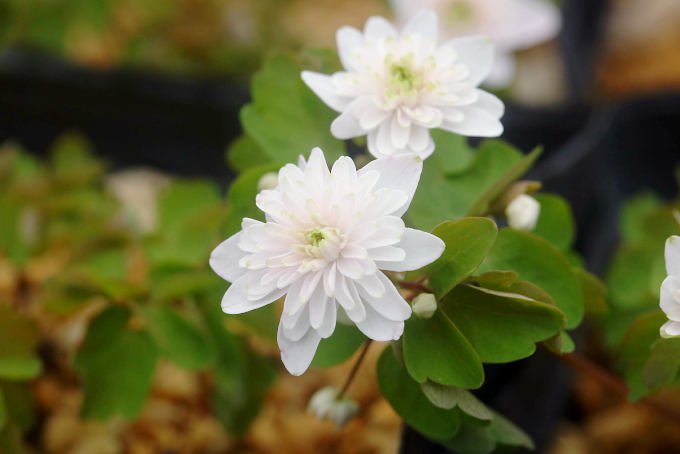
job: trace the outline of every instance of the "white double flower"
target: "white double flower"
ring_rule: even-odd
[[[437,40],[438,19],[432,11],[423,11],[413,17],[400,33],[383,17],[370,17],[366,23],[363,33],[352,27],[342,27],[337,33],[338,51],[344,70],[331,75],[306,71],[302,73],[303,80],[329,107],[341,113],[331,125],[331,132],[336,138],[347,139],[367,135],[369,152],[378,158],[411,151],[424,159],[434,151],[434,144],[429,129],[439,128],[463,135],[489,137],[499,136],[504,130],[499,120],[504,112],[504,104],[495,96],[476,87],[490,74],[493,63],[493,45],[488,38],[477,36],[458,38],[439,44]]]
[[[444,243],[435,235],[406,227],[401,217],[406,212],[418,183],[423,163],[414,153],[374,160],[358,171],[350,157],[340,157],[329,170],[322,151],[316,147],[307,162],[302,158],[298,165],[288,164],[279,171],[278,187],[258,193],[256,204],[265,214],[266,222],[244,218],[241,231],[226,240],[213,251],[209,262],[215,272],[232,283],[221,301],[225,313],[237,314],[260,308],[286,295],[277,336],[283,363],[292,374],[299,375],[307,369],[313,358],[319,342],[333,333],[340,310],[369,338],[380,341],[396,340],[402,335],[405,320],[411,316],[411,308],[383,271],[404,271],[415,270],[436,260],[444,250]]]
[[[660,332],[661,336],[667,338],[680,336],[680,236],[672,236],[666,241],[665,250],[665,258],[667,273],[668,275],[662,284],[660,294],[660,307],[666,315],[669,320],[661,327]]]

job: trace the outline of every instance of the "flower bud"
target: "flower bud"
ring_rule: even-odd
[[[335,423],[338,428],[342,426],[358,412],[358,405],[355,401],[340,395],[340,390],[333,387],[325,387],[316,392],[311,398],[308,406],[308,410],[320,419],[326,419]]]
[[[525,194],[521,194],[512,200],[507,206],[505,210],[505,214],[509,224],[512,228],[520,230],[532,230],[535,228],[540,212],[540,205],[537,200],[530,196]]]
[[[268,172],[263,174],[258,181],[257,188],[258,192],[265,190],[270,190],[275,189],[278,185],[278,176],[276,172]]]
[[[427,319],[431,318],[437,309],[437,303],[434,295],[430,293],[422,293],[417,296],[413,301],[412,306],[413,311],[416,316],[423,319]]]

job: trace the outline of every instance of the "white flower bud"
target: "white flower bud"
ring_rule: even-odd
[[[540,212],[540,205],[537,200],[530,196],[525,194],[521,194],[512,200],[507,206],[505,210],[505,214],[509,224],[512,228],[520,230],[532,230],[535,228]]]
[[[258,181],[257,188],[258,192],[265,190],[270,190],[275,189],[278,185],[278,176],[276,172],[268,172],[261,176],[261,177]]]
[[[358,405],[355,401],[340,395],[340,390],[333,387],[325,387],[316,392],[311,398],[308,406],[308,410],[320,419],[326,419],[335,423],[338,428],[342,426],[358,412]]]
[[[437,309],[437,303],[434,295],[430,293],[421,293],[413,300],[412,305],[413,312],[417,317],[425,319],[429,319],[433,316]]]

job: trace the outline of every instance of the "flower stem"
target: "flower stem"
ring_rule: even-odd
[[[372,340],[369,339],[364,345],[348,376],[338,396],[338,400],[343,397],[353,381],[372,343]]]

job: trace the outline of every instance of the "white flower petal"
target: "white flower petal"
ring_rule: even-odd
[[[282,361],[287,370],[293,375],[299,376],[307,370],[313,359],[321,338],[315,330],[310,329],[302,338],[297,341],[293,341],[287,338],[284,334],[280,324],[277,335],[278,344],[281,351],[281,355]]]
[[[477,101],[473,104],[468,107],[472,107],[483,110],[487,112],[494,117],[499,118],[503,116],[505,109],[503,102],[499,98],[492,94],[482,90],[477,89],[475,91],[477,95]]]
[[[387,38],[396,38],[397,33],[393,26],[387,20],[382,17],[376,16],[372,16],[367,21],[365,25],[364,32],[365,40],[368,42],[375,42]]]
[[[301,74],[302,79],[306,84],[323,102],[336,111],[341,112],[346,108],[349,103],[348,99],[337,95],[335,88],[334,88],[331,76],[309,71],[303,71]]]
[[[481,137],[499,137],[503,132],[503,126],[499,119],[487,111],[471,106],[464,106],[460,108],[464,115],[463,121],[457,122],[444,121],[441,128],[461,135]]]
[[[331,132],[334,137],[344,140],[360,136],[365,134],[364,130],[360,125],[358,120],[350,111],[346,110],[331,123]]]
[[[339,29],[336,34],[336,38],[339,57],[344,67],[349,69],[353,67],[353,56],[357,48],[359,48],[363,45],[364,41],[362,33],[354,27],[344,26]]]
[[[299,341],[310,329],[310,313],[309,306],[306,306],[295,315],[282,314],[280,326],[286,338],[292,341]]]
[[[308,304],[309,310],[309,323],[313,329],[318,330],[321,326],[324,320],[327,310],[330,305],[330,299],[326,296],[322,286],[318,286],[311,298]]]
[[[323,339],[330,337],[333,333],[336,325],[338,309],[335,301],[336,300],[332,299],[328,301],[323,321],[317,332]]]
[[[395,247],[400,248],[405,252],[406,256],[404,260],[396,262],[392,261],[377,260],[376,264],[381,270],[396,271],[409,271],[419,269],[433,262],[440,257],[445,248],[444,242],[436,236],[429,233],[409,228],[406,228],[401,240]]]
[[[370,171],[377,171],[380,177],[374,189],[384,188],[397,189],[403,191],[408,195],[408,199],[402,208],[392,213],[396,216],[401,216],[407,211],[418,184],[422,169],[422,160],[416,154],[400,154],[371,161],[365,166],[359,170],[359,174]]]
[[[386,292],[386,288],[384,283],[379,277],[382,273],[378,272],[373,274],[364,276],[356,281],[360,288],[361,288],[360,293],[364,292],[374,298],[382,298]]]
[[[670,320],[680,322],[680,278],[673,276],[667,276],[664,280],[661,286],[660,295],[660,306],[666,315]]]
[[[407,35],[412,34],[419,35],[429,40],[436,41],[438,30],[438,21],[437,16],[433,11],[425,10],[421,11],[411,18],[402,31],[402,35]]]
[[[390,262],[398,262],[404,260],[406,257],[406,253],[401,247],[387,246],[375,248],[369,250],[369,255],[371,259],[377,262],[381,262],[385,261]]]
[[[665,244],[665,259],[667,274],[680,277],[680,236],[675,236],[675,235],[668,238]]]
[[[514,54],[497,50],[491,71],[483,83],[484,86],[497,89],[509,86],[513,81],[516,70],[516,60]]]
[[[371,308],[370,306],[366,306],[366,315],[363,320],[355,323],[361,332],[369,338],[378,341],[389,341],[399,339],[403,333],[404,325],[404,321],[396,321],[390,320],[382,316]]]
[[[275,289],[254,300],[249,298],[249,294],[253,286],[259,286],[259,280],[263,273],[262,271],[255,271],[247,274],[236,280],[227,290],[222,300],[221,305],[222,310],[228,314],[239,314],[260,308],[275,301],[285,294],[285,290],[281,289]]]
[[[513,0],[509,8],[505,8],[507,13],[504,21],[498,21],[499,26],[496,31],[498,45],[505,49],[518,50],[526,49],[554,38],[561,28],[561,14],[559,8],[551,2],[542,0]],[[516,26],[521,23],[520,29]]]
[[[464,64],[469,72],[468,77],[469,83],[473,86],[477,86],[484,81],[491,71],[494,59],[494,49],[492,41],[488,37],[482,36],[466,36],[468,37],[455,38],[444,43],[441,47],[452,47],[458,57],[457,61]]]
[[[217,246],[212,252],[208,263],[215,273],[224,279],[230,282],[234,282],[248,271],[238,266],[241,259],[249,253],[242,250],[238,247],[243,232],[240,231]]]
[[[358,289],[363,300],[367,302],[369,306],[384,318],[394,321],[402,321],[408,319],[411,314],[411,307],[400,294],[392,282],[381,272],[377,272],[376,276],[382,283],[385,290],[383,296],[376,296],[368,292],[365,287],[359,286]]]
[[[660,329],[660,333],[661,337],[666,338],[670,338],[680,336],[680,322],[672,321],[667,321]]]

